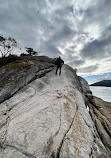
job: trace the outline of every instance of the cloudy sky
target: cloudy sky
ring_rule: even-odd
[[[40,51],[42,55],[47,55],[53,57],[61,56],[66,63],[75,68],[77,68],[78,74],[81,75],[88,80],[89,83],[95,82],[99,80],[106,79],[111,79],[111,0],[0,0],[0,34],[7,36],[11,36],[15,38],[21,44],[22,48],[26,47],[33,47],[36,51]]]

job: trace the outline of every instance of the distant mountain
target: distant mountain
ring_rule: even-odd
[[[111,80],[103,80],[101,81],[100,81],[90,85],[91,86],[100,86],[111,87]]]

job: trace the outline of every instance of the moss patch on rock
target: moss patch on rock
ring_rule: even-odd
[[[29,67],[34,64],[32,61],[24,60],[16,60],[16,61],[5,66],[6,71],[7,70],[12,69],[24,69]]]

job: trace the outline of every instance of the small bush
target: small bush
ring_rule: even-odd
[[[28,54],[22,53],[21,52],[20,57],[28,56]]]

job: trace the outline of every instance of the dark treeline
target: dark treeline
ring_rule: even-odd
[[[2,36],[4,35],[0,35],[0,67],[4,66],[9,63],[13,62],[17,60],[19,60],[25,56],[39,55],[37,54],[40,54],[36,51],[32,49],[34,48],[26,47],[25,50],[26,48],[26,53],[20,53],[19,57],[15,52],[16,49],[21,50],[20,44],[12,37],[7,37],[9,38]]]

